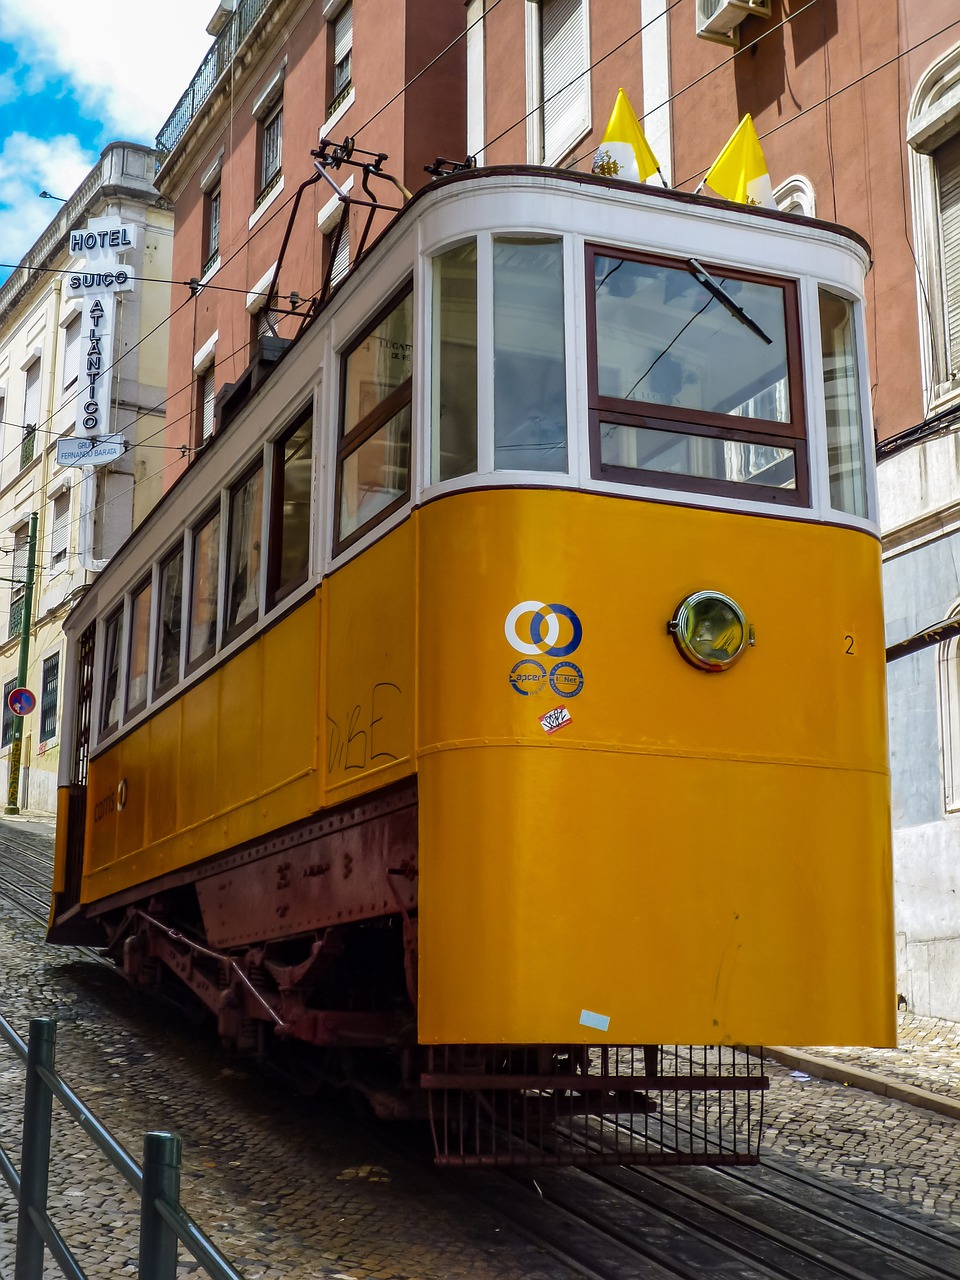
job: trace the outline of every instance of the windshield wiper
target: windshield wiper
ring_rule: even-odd
[[[726,291],[721,284],[712,277],[695,258],[688,258],[688,264],[692,273],[699,283],[719,300],[734,317],[759,337],[768,345],[773,345],[773,340],[766,333]]]

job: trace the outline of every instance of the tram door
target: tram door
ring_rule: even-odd
[[[73,925],[70,921],[80,901],[84,854],[87,781],[91,734],[96,627],[93,623],[80,637],[77,654],[77,693],[73,756],[66,796],[61,792],[58,817],[57,848],[58,863],[63,858],[62,888],[55,894],[49,940],[58,942],[89,941],[89,925],[79,917]]]

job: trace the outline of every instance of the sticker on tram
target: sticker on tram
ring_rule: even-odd
[[[539,601],[527,600],[515,605],[506,616],[504,630],[507,641],[518,652],[531,656],[545,656],[553,658],[564,658],[576,651],[582,641],[582,624],[576,613],[568,606],[558,603],[547,604]]]
[[[572,719],[568,710],[563,706],[558,706],[540,717],[540,723],[546,733],[551,734],[571,723]]]
[[[576,696],[583,690],[584,678],[582,670],[572,662],[564,661],[556,663],[549,674],[549,684],[554,693],[563,698],[571,698]]]
[[[517,693],[523,696],[533,696],[539,694],[547,685],[547,673],[545,667],[538,661],[528,658],[519,660],[510,671],[509,679],[512,687]]]

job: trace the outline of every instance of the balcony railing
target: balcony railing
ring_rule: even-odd
[[[24,429],[24,433],[21,440],[19,466],[21,471],[31,463],[35,455],[37,430],[36,425],[26,425]]]
[[[195,75],[190,85],[157,135],[156,145],[159,153],[158,161],[161,165],[164,158],[178,143],[224,73],[230,65],[237,51],[254,25],[273,0],[238,0],[236,10],[214,42]]]

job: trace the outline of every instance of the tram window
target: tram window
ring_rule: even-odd
[[[122,606],[108,617],[104,625],[104,655],[103,684],[101,698],[100,729],[102,733],[108,733],[117,727],[119,722],[119,685],[122,644],[123,617]]]
[[[225,638],[232,638],[256,620],[259,610],[259,583],[261,556],[263,477],[263,465],[259,463],[230,491],[227,548],[227,612],[225,626]]]
[[[867,512],[860,392],[857,367],[853,303],[821,287],[819,294],[821,344],[825,397],[830,497],[832,508],[865,518]]]
[[[434,261],[433,315],[432,480],[438,482],[476,472],[477,465],[477,245],[472,241],[438,256]]]
[[[313,419],[311,405],[280,439],[275,446],[271,516],[270,558],[268,565],[268,598],[273,604],[307,579],[309,564]]]
[[[561,241],[518,237],[497,237],[494,242],[494,423],[495,469],[505,470],[567,471],[566,382],[564,348],[564,291]]]
[[[181,645],[183,569],[184,561],[182,546],[161,564],[159,575],[159,594],[157,650],[155,680],[155,692],[162,693],[174,685],[179,678]]]
[[[187,652],[187,672],[191,671],[215,651],[219,590],[220,537],[220,512],[218,507],[194,530],[192,547],[189,628]]]
[[[413,314],[412,295],[409,291],[381,315],[344,357],[342,382],[344,390],[340,447],[338,451],[336,552],[342,550],[378,521],[402,506],[410,492],[411,400],[413,345]]]
[[[129,716],[143,709],[146,704],[149,645],[150,614],[152,595],[152,584],[148,580],[131,596],[130,619],[130,651],[127,672],[126,715]]]
[[[799,361],[799,334],[795,286],[789,281],[762,279],[712,266],[703,272],[697,263],[594,250],[592,254],[595,357],[591,379],[594,466],[608,478],[720,493],[742,493],[745,485],[760,499],[797,504],[806,501],[806,461]]]

